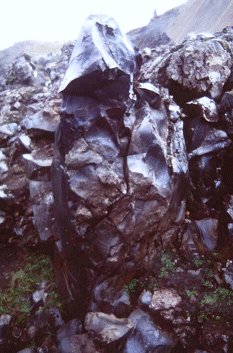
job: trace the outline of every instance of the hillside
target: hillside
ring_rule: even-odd
[[[175,42],[180,43],[188,33],[199,33],[204,32],[213,33],[221,30],[225,27],[233,24],[233,4],[232,0],[190,0],[185,4],[171,10],[160,16],[156,16],[156,12],[148,25],[129,32],[128,35],[140,48],[147,46],[152,47],[155,42],[153,38],[157,37],[161,34],[166,34]]]
[[[49,54],[52,53],[56,54],[61,48],[63,44],[57,41],[55,42],[38,41],[28,40],[29,41],[25,41],[19,42],[13,45],[13,46],[0,51],[0,66],[10,63],[17,57],[22,55],[25,53],[33,57],[36,57]]]

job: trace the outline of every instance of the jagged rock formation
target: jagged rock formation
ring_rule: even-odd
[[[152,53],[152,57],[154,52],[154,63],[147,66],[145,62],[145,69],[141,78],[153,82],[157,82],[170,89],[171,94],[174,95],[176,101],[180,104],[205,95],[215,99],[219,101],[223,94],[223,89],[227,89],[231,86],[232,80],[232,29],[230,28],[218,33],[214,35],[199,35],[195,41],[187,39],[181,45],[176,47],[172,50],[158,55],[155,49]]]
[[[1,153],[0,157],[1,203],[0,207],[1,217],[1,243],[8,242],[9,239],[25,234],[33,235],[33,222],[40,235],[40,240],[48,240],[53,234],[51,226],[51,207],[53,200],[50,179],[50,167],[52,162],[54,134],[59,121],[59,115],[61,100],[57,92],[58,80],[64,72],[68,61],[65,46],[62,56],[62,60],[59,64],[60,56],[50,56],[33,61],[28,55],[20,56],[7,67],[3,67],[0,83],[1,90],[0,95],[0,135]],[[33,202],[32,206],[29,196]],[[28,186],[28,178],[30,181]]]
[[[150,51],[144,51],[142,57],[121,32],[113,19],[91,17],[85,25],[68,64],[73,45],[64,46],[60,56],[32,60],[28,55],[18,58],[10,66],[3,68],[0,83],[0,141],[1,145],[0,160],[0,219],[1,245],[12,247],[19,237],[27,244],[36,240],[27,238],[36,230],[39,240],[53,250],[53,263],[61,291],[67,300],[67,311],[72,319],[64,325],[60,318],[56,335],[45,336],[43,347],[30,348],[29,352],[95,352],[146,353],[157,351],[175,353],[229,353],[233,351],[232,321],[233,285],[232,246],[233,224],[233,182],[231,170],[233,159],[232,137],[233,101],[232,97],[233,81],[232,61],[233,55],[233,28],[228,28],[214,35],[188,39],[178,46],[162,45]],[[0,346],[6,353],[10,351],[3,338],[9,330],[9,316],[3,314],[0,318]],[[49,319],[42,315],[40,307],[32,316],[34,324],[47,330]],[[57,92],[60,86],[63,100]]]
[[[168,11],[164,14],[160,16],[157,16],[156,12],[148,25],[129,32],[128,34],[131,40],[142,49],[146,47],[154,48],[156,43],[157,45],[169,43],[167,37],[177,43],[181,43],[190,32],[194,35],[202,32],[213,33],[221,30],[225,27],[233,24],[232,20],[233,16],[233,4],[231,0],[189,0],[187,3]]]
[[[183,188],[187,166],[182,130],[183,126],[179,116],[179,108],[153,85],[137,83],[138,57],[113,20],[91,17],[87,22],[74,49],[68,69],[61,85],[63,96],[62,114],[55,144],[56,153],[53,166],[53,184],[55,200],[55,213],[67,268],[69,288],[67,294],[71,292],[75,303],[92,310],[116,311],[121,309],[110,305],[113,300],[119,300],[122,294],[120,285],[122,272],[128,279],[151,267],[156,243],[168,243],[178,230],[176,222],[183,200]],[[108,293],[114,288],[115,295],[110,299]],[[172,114],[171,109],[177,110],[177,114]]]

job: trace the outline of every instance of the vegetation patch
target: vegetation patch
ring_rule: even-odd
[[[204,295],[201,301],[201,305],[204,306],[204,305],[211,306],[218,304],[222,304],[225,306],[223,307],[231,306],[233,303],[233,294],[232,290],[222,287],[218,287],[213,291]]]
[[[161,267],[159,275],[160,278],[164,278],[168,276],[169,274],[174,272],[175,268],[174,261],[174,259],[171,253],[166,251],[167,252],[163,252],[161,256]]]
[[[41,304],[46,308],[55,307],[61,309],[62,305],[57,289],[54,276],[49,258],[44,255],[37,255],[33,254],[27,256],[24,263],[20,269],[12,273],[10,287],[0,292],[0,314],[10,314],[16,322],[18,324],[22,324],[26,322],[30,315],[31,310],[33,306],[32,297],[32,293],[37,289],[38,289],[42,282],[46,283],[47,295],[45,302]]]
[[[124,289],[127,293],[131,294],[129,293],[135,293],[139,284],[139,280],[135,278],[133,279],[129,282],[130,283],[124,285]]]

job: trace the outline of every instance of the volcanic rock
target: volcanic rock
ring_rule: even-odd
[[[55,217],[66,263],[69,270],[69,293],[84,307],[84,303],[96,311],[103,311],[102,303],[108,299],[109,305],[117,299],[111,300],[106,298],[110,288],[115,288],[116,298],[126,282],[124,277],[150,267],[155,250],[152,245],[154,241],[167,242],[176,234],[178,225],[174,225],[173,230],[166,234],[170,224],[176,219],[182,204],[184,192],[183,184],[187,170],[187,162],[179,108],[166,94],[166,90],[161,90],[151,84],[136,82],[140,63],[140,59],[125,36],[122,35],[114,20],[104,17],[96,17],[90,16],[84,26],[71,58],[70,65],[61,86],[63,97],[61,120],[56,137],[52,177],[55,205]],[[93,294],[104,280],[106,286],[100,302]]]

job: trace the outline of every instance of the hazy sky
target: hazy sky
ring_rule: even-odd
[[[72,40],[77,38],[81,27],[87,16],[91,14],[106,14],[114,17],[122,30],[126,32],[130,30],[147,24],[153,15],[155,9],[160,14],[187,1],[188,0],[2,0],[0,7],[1,14],[0,27],[0,50],[10,46],[16,42],[29,39],[55,41],[53,40],[63,41]]]

